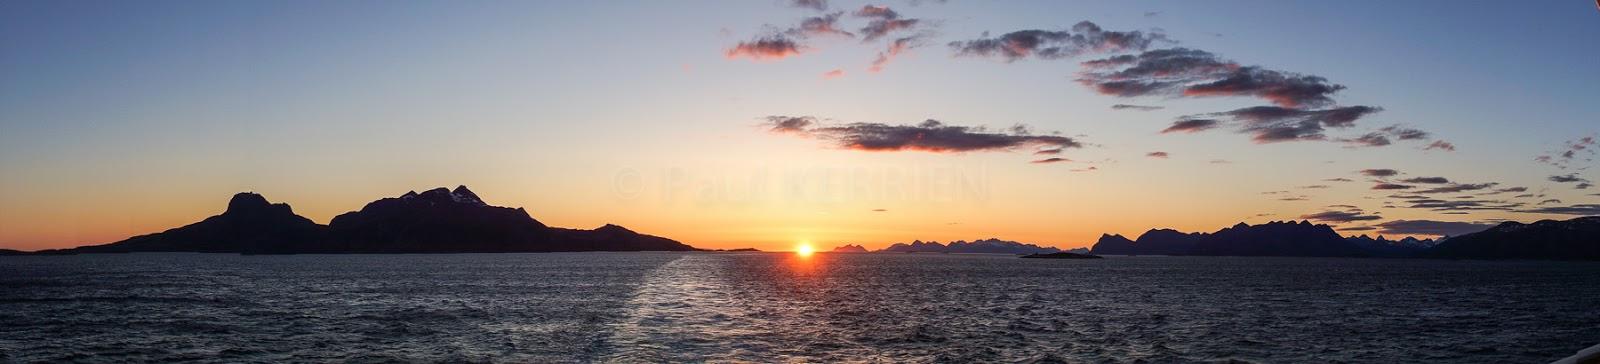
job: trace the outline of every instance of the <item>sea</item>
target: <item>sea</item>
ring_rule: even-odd
[[[1600,263],[1317,258],[1178,257],[1114,257],[1096,260],[1021,259],[1006,255],[900,254],[678,253],[604,253],[384,255],[250,255],[165,253],[0,257],[0,362],[362,362],[677,363],[682,362],[1105,363],[1547,363],[1600,343]]]

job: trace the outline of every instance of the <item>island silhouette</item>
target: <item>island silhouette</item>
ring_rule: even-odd
[[[40,252],[46,254],[155,252],[187,252],[265,254],[340,253],[471,253],[614,251],[692,251],[698,249],[671,239],[638,233],[620,226],[608,224],[592,230],[549,227],[535,219],[524,209],[493,206],[486,203],[464,185],[454,189],[438,188],[419,193],[412,191],[397,197],[385,198],[367,204],[360,210],[337,215],[328,225],[321,225],[294,213],[287,203],[271,203],[261,195],[247,192],[234,195],[223,213],[192,224],[158,233],[138,236],[114,243]]]

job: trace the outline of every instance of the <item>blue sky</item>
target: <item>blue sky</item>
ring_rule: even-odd
[[[891,38],[872,42],[842,37],[810,37],[801,55],[757,62],[724,54],[737,43],[792,27],[804,18],[844,10],[839,25],[854,33],[867,20],[847,14],[869,3],[832,1],[823,13],[774,1],[708,2],[6,2],[0,9],[0,247],[43,248],[109,241],[191,222],[215,212],[231,192],[257,190],[320,222],[377,198],[437,186],[470,185],[495,204],[527,207],[541,220],[560,226],[590,227],[612,222],[710,247],[785,246],[796,240],[881,245],[912,239],[953,240],[995,236],[1064,247],[1087,245],[1102,232],[1135,234],[1153,226],[1207,231],[1239,221],[1289,220],[1351,204],[1380,220],[1332,221],[1356,230],[1395,220],[1473,222],[1566,217],[1526,210],[1600,203],[1600,198],[1550,176],[1593,177],[1581,155],[1564,169],[1533,159],[1571,148],[1566,143],[1600,132],[1600,67],[1600,13],[1591,2],[1054,2],[877,2],[921,23],[894,36],[921,35],[921,42],[874,73],[866,69]],[[958,56],[946,44],[1027,29],[1066,30],[1084,20],[1109,30],[1159,33],[1174,41],[1149,48],[1198,48],[1243,65],[1317,76],[1346,88],[1332,95],[1338,105],[1373,105],[1385,110],[1327,134],[1334,140],[1401,123],[1457,145],[1456,152],[1424,151],[1416,141],[1359,149],[1328,140],[1259,144],[1225,127],[1197,134],[1158,134],[1179,117],[1269,104],[1255,97],[1115,97],[1079,85],[1080,62],[1112,55],[1108,53],[1053,60]],[[1073,163],[1031,164],[1030,150],[979,150],[950,153],[854,151],[821,138],[770,133],[764,116],[814,116],[824,123],[915,124],[927,119],[997,131],[1021,122],[1040,132],[1058,131],[1086,144],[1061,154]],[[1453,212],[1404,207],[1355,170],[1392,167],[1408,177],[1431,176],[1530,189],[1517,209]],[[969,192],[933,187],[901,199],[849,190],[900,190],[881,181],[889,174],[937,185],[975,181]],[[1332,177],[1356,180],[1313,191],[1296,190]],[[1112,104],[1163,106],[1152,112],[1110,110]],[[1306,198],[1286,202],[1270,193],[1284,189]],[[1168,159],[1146,158],[1153,151],[1169,152]]]

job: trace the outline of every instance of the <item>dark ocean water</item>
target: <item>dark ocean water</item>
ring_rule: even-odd
[[[299,362],[306,361],[656,362],[744,361],[767,362],[1254,362],[1405,362],[1544,363],[1600,342],[1600,264],[1354,259],[1136,257],[1098,260],[1025,260],[1007,256],[891,254],[819,254],[805,259],[787,254],[641,253],[251,256],[215,254],[146,254],[0,258],[0,362],[115,361]]]

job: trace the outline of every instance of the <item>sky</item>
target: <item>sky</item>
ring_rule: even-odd
[[[1507,220],[1563,219],[1600,213],[1600,188],[1589,188],[1600,121],[1600,10],[1588,0],[1526,2],[1364,1],[1340,2],[1223,1],[1159,2],[754,0],[750,1],[461,2],[297,1],[0,1],[0,248],[29,250],[106,243],[191,223],[221,212],[234,192],[255,191],[321,224],[374,200],[416,190],[467,185],[491,204],[524,208],[552,226],[594,228],[610,222],[705,248],[787,249],[802,241],[822,247],[997,238],[1065,248],[1089,246],[1104,232],[1134,236],[1152,227],[1207,232],[1240,222],[1306,220],[1333,225],[1346,234],[1431,237],[1458,234]]]

